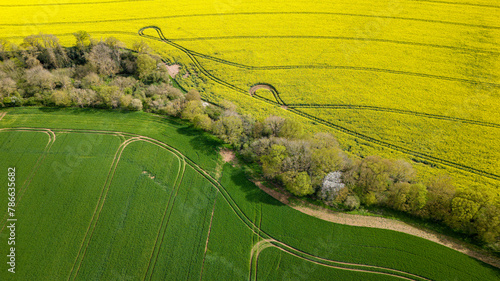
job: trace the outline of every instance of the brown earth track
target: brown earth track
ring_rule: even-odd
[[[8,112],[3,112],[1,113],[0,114],[0,122],[3,118],[7,113]]]
[[[500,268],[500,260],[486,253],[470,248],[469,246],[442,235],[441,240],[436,238],[436,233],[429,231],[425,231],[398,221],[382,218],[370,217],[358,215],[341,214],[330,212],[327,209],[315,210],[309,206],[305,207],[295,206],[289,203],[290,195],[274,191],[264,186],[259,181],[255,184],[264,191],[278,200],[297,210],[312,216],[315,216],[321,219],[336,223],[355,226],[360,226],[384,229],[390,229],[396,231],[405,233],[423,238],[437,243],[458,251],[494,266]],[[128,135],[133,136],[139,140],[153,142],[160,146],[165,146],[182,155],[179,151],[172,147],[149,137],[130,134]],[[89,130],[81,130],[90,133],[94,133],[117,134],[121,132]],[[296,251],[300,251],[280,242],[276,242]],[[203,170],[201,171],[204,175],[213,178]],[[398,228],[394,226],[399,225],[405,225],[405,228]],[[278,246],[275,246],[288,253],[289,251]],[[219,187],[215,185],[213,186],[220,192]],[[189,164],[201,169],[199,166],[194,164]],[[329,265],[317,262],[319,264],[334,267]],[[19,129],[31,129],[29,128],[16,128]],[[315,257],[321,260],[323,258]]]
[[[295,205],[289,202],[291,195],[280,192],[265,186],[259,181],[253,182],[262,190],[279,201],[305,214],[330,222],[347,225],[391,230],[416,236],[439,244],[460,252],[474,258],[493,266],[500,268],[500,259],[485,251],[476,249],[471,245],[467,245],[466,243],[439,233],[429,230],[418,228],[400,221],[380,217],[348,214],[337,212],[309,204],[301,206]]]

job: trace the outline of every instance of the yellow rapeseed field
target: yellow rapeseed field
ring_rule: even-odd
[[[215,0],[211,1],[121,1],[51,0],[22,2],[6,0],[0,2],[0,38],[21,44],[23,37],[40,32],[57,35],[66,46],[74,44],[73,31],[86,30],[96,39],[113,36],[131,46],[133,42],[144,40],[168,62],[183,65],[177,81],[185,88],[197,87],[208,101],[227,99],[236,103],[244,112],[263,117],[272,113],[294,118],[305,123],[311,131],[330,131],[336,135],[345,149],[356,155],[380,154],[386,157],[413,159],[424,177],[445,172],[452,174],[460,187],[480,184],[497,188],[500,177],[500,83],[499,79],[500,69],[500,4],[491,0],[430,0],[284,1]],[[247,91],[259,82],[271,85],[277,90],[276,96],[261,90],[253,98]],[[163,37],[154,29],[145,29],[141,36],[137,31],[146,26],[157,26]]]

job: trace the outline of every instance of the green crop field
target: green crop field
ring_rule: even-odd
[[[224,99],[234,102],[242,112],[260,118],[273,114],[296,119],[304,124],[309,132],[328,131],[333,133],[347,152],[361,157],[376,154],[386,157],[410,159],[419,172],[419,182],[444,172],[452,176],[457,187],[483,186],[498,191],[500,176],[500,58],[500,5],[494,0],[452,0],[260,1],[234,0],[196,1],[124,0],[1,0],[0,38],[18,44],[27,36],[40,33],[55,34],[65,46],[75,45],[74,31],[85,30],[95,39],[113,36],[130,46],[142,39],[169,64],[179,64],[181,68],[175,79],[185,89],[197,88],[205,99],[216,103]],[[244,179],[242,172],[222,163],[218,154],[219,141],[176,121],[138,112],[125,114],[90,110],[17,109],[0,118],[0,166],[3,172],[10,166],[17,167],[19,235],[17,280],[213,279],[295,279],[382,280],[407,278],[413,280],[497,280],[500,276],[498,271],[463,255],[419,238],[388,231],[341,226],[306,216],[273,200]],[[7,213],[2,213],[0,239],[7,241]],[[0,280],[6,279],[6,263],[1,263]],[[7,206],[7,196],[0,196],[0,206]],[[7,252],[8,246],[0,240],[1,252]]]
[[[0,266],[0,280],[280,280],[497,280],[500,276],[499,270],[453,250],[423,239],[392,231],[335,224],[311,217],[282,204],[260,190],[244,177],[240,169],[222,161],[218,151],[221,144],[210,136],[175,120],[141,112],[125,113],[101,110],[20,108],[1,111],[6,113],[0,121],[0,144],[1,170],[16,167],[17,198],[16,275],[8,274],[6,262]],[[8,252],[7,211],[1,211],[0,252]]]
[[[493,0],[433,1],[429,0],[287,1],[191,1],[180,4],[174,1],[132,0],[99,1],[57,0],[18,2],[7,0],[1,2],[0,37],[19,44],[23,37],[41,32],[57,35],[66,46],[74,45],[73,31],[85,30],[97,39],[113,36],[131,46],[133,42],[144,40],[170,64],[181,64],[181,70],[176,79],[185,88],[198,88],[206,99],[217,102],[224,98],[234,102],[245,112],[261,118],[271,113],[296,118],[307,125],[310,131],[332,131],[347,151],[360,156],[379,154],[387,157],[414,160],[423,178],[445,172],[450,173],[461,188],[477,184],[498,188],[500,148],[500,116],[497,109],[500,105],[499,58],[500,27],[498,17],[500,6]],[[248,89],[259,83],[273,85],[274,94],[262,89],[251,96]]]

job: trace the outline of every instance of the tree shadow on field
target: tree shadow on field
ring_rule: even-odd
[[[278,206],[284,206],[283,204],[263,191],[252,182],[248,178],[244,171],[240,169],[232,168],[231,171],[231,182],[234,186],[234,187],[239,189],[245,193],[245,199],[250,202],[255,203],[260,203]]]
[[[61,111],[61,108],[55,107],[40,107],[42,108],[38,108],[38,110],[44,113],[48,113],[57,112]]]
[[[218,149],[223,143],[223,142],[201,130],[197,129],[192,126],[183,126],[185,127],[178,128],[177,131],[180,134],[190,137],[189,144],[199,152],[205,155],[213,155],[220,149]]]

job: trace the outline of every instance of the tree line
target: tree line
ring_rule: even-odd
[[[341,209],[354,210],[362,206],[381,206],[445,224],[457,231],[467,234],[482,242],[495,251],[500,251],[500,196],[497,192],[478,185],[465,188],[456,188],[452,178],[445,174],[426,179],[420,178],[410,163],[404,160],[385,159],[376,155],[360,158],[349,156],[343,151],[334,136],[328,133],[309,134],[300,122],[276,116],[270,116],[258,121],[251,116],[239,114],[236,106],[228,101],[222,101],[218,106],[203,102],[199,91],[191,90],[185,94],[172,85],[166,66],[144,41],[135,42],[130,50],[125,45],[114,37],[95,41],[87,32],[81,31],[74,34],[76,42],[74,46],[67,48],[61,46],[57,37],[46,34],[27,36],[19,46],[0,39],[0,106],[43,106],[113,108],[128,110],[143,110],[185,119],[192,123],[194,127],[210,132],[235,149],[244,161],[257,164],[263,177],[282,186],[296,196],[308,196]]]

